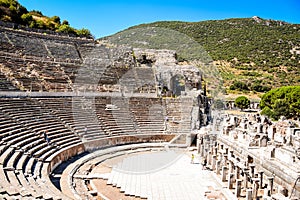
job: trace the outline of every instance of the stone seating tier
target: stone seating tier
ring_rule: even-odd
[[[67,152],[65,156],[59,159],[64,160],[75,154],[83,151],[82,146],[84,141],[86,148],[93,146],[101,147],[107,145],[140,140],[147,141],[145,136],[152,135],[148,140],[160,141],[159,137],[154,135],[164,135],[164,123],[165,113],[161,99],[153,98],[134,97],[127,99],[120,97],[99,97],[95,98],[81,97],[64,97],[14,98],[7,98],[1,97],[0,102],[0,169],[1,180],[6,180],[0,183],[0,197],[20,198],[24,199],[37,198],[49,199],[47,198],[59,199],[62,194],[58,194],[57,191],[44,182],[44,178],[49,179],[49,163],[52,166],[60,162],[54,155]],[[47,130],[47,134],[51,141],[48,145],[42,133]],[[107,109],[107,104],[112,105],[119,109]],[[111,143],[104,142],[107,138],[111,138]],[[141,135],[145,135],[142,137],[136,137],[133,135]],[[97,145],[97,141],[103,141]],[[93,105],[88,103],[93,101]],[[86,125],[87,131],[84,130]]]
[[[154,71],[151,67],[139,66],[136,62],[132,55],[132,49],[127,47],[111,48],[104,44],[97,44],[95,40],[62,37],[64,36],[33,33],[22,30],[11,29],[0,26],[0,62],[3,66],[0,66],[0,72],[3,72],[3,78],[0,77],[0,90],[15,90],[15,88],[25,91],[69,91],[73,90],[73,84],[79,79],[83,79],[85,84],[90,84],[84,86],[87,91],[90,87],[99,91],[119,91],[115,88],[121,87],[120,80],[125,81],[128,88],[123,91],[128,92],[155,93],[156,91]],[[99,75],[98,82],[92,81],[95,74]]]

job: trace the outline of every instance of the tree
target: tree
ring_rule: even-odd
[[[284,116],[289,119],[291,118],[295,118],[300,117],[300,86],[285,86],[275,89],[273,89],[263,95],[260,102],[260,107],[262,110],[261,114],[267,115],[267,116],[273,118],[271,119],[277,120],[281,117],[279,116]]]
[[[241,97],[237,97],[235,100],[235,106],[241,109],[242,110],[248,108],[250,104],[250,101],[247,97],[243,96],[239,96]]]
[[[57,31],[60,32],[69,34],[73,34],[76,35],[75,29],[69,26],[70,25],[62,24],[58,29]]]
[[[59,24],[61,24],[60,17],[58,16],[55,16],[51,17],[51,20],[56,23]]]
[[[69,25],[69,22],[67,20],[63,20],[62,25]]]
[[[29,12],[32,14],[40,17],[44,16],[43,15],[42,12],[37,10],[33,10]]]
[[[262,111],[261,110],[261,115],[264,115],[269,117],[270,118],[274,119],[274,112],[268,107],[264,107]]]
[[[32,22],[30,21],[33,21],[33,18],[31,14],[29,13],[25,13],[27,14],[23,14],[21,17],[22,20],[24,24],[28,25]]]
[[[87,37],[92,37],[92,35],[88,29],[81,28],[83,29],[76,30],[76,34],[80,36]]]

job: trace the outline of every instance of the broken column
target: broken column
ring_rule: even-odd
[[[226,180],[227,167],[226,166],[222,166],[222,175],[221,173],[222,177],[222,182],[225,182]]]
[[[258,194],[259,184],[259,179],[257,178],[253,178],[255,179],[251,179],[253,180],[252,189],[252,193],[253,199],[256,199]]]
[[[228,159],[228,155],[226,154],[224,154],[223,157],[223,166],[227,166]]]
[[[252,189],[247,189],[246,192],[246,200],[252,200]]]
[[[229,173],[232,173],[233,171],[234,165],[232,160],[230,160],[228,161],[229,165]]]
[[[249,165],[250,169],[250,174],[253,179],[255,176],[255,164],[251,164]]]
[[[259,173],[259,188],[262,189],[263,187],[263,173],[265,173],[261,170],[257,173]]]
[[[200,153],[201,157],[204,157],[205,151],[204,144],[201,144],[200,147]]]
[[[224,153],[223,152],[219,152],[219,159],[221,162],[221,164],[223,164],[224,158]]]
[[[197,139],[197,153],[200,154],[201,154],[201,145],[202,147],[201,141],[201,139],[198,134]]]
[[[221,162],[222,161],[218,160],[216,162],[216,174],[219,175],[220,173],[221,166]]]
[[[228,176],[228,189],[232,189],[233,187],[234,177],[234,173],[229,173]]]
[[[225,147],[225,154],[228,155],[228,152],[229,148],[227,147]]]
[[[210,166],[211,164],[211,156],[212,158],[210,150],[207,154],[207,166]]]
[[[233,156],[234,158],[233,153],[235,151],[231,150],[229,152],[229,158],[233,158]]]
[[[240,169],[238,165],[236,165],[235,168],[235,175],[236,179],[239,179],[240,177]]]
[[[216,167],[216,159],[217,157],[218,156],[214,155],[213,154],[212,159],[211,169],[214,171]]]
[[[236,186],[235,191],[236,197],[240,197],[241,195],[241,190],[242,180],[240,179],[236,179]]]
[[[214,144],[210,144],[209,148],[210,146],[210,150],[209,150],[213,156],[214,152]]]
[[[260,134],[258,133],[263,133],[263,126],[260,122],[258,125],[257,123],[257,133]]]
[[[224,146],[224,144],[220,144],[220,150],[223,150]]]
[[[212,155],[217,155],[218,151],[218,148],[216,147],[214,147],[214,154]]]
[[[274,177],[267,177],[268,181],[268,188],[270,191],[270,195],[272,195],[273,189],[273,185]]]
[[[249,169],[246,168],[242,171],[244,171],[244,188],[247,189],[248,187],[248,177]]]

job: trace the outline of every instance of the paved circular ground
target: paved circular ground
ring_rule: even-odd
[[[226,199],[224,189],[217,179],[213,172],[207,170],[203,170],[200,162],[201,158],[196,156],[193,163],[191,163],[191,156],[192,152],[186,152],[180,156],[173,162],[166,165],[162,163],[163,167],[158,170],[153,170],[146,173],[135,173],[127,169],[140,169],[147,165],[158,166],[164,156],[161,155],[156,152],[149,152],[145,153],[136,153],[107,160],[94,168],[91,173],[106,174],[109,180],[99,179],[94,179],[93,183],[97,190],[99,192],[111,200],[118,200],[122,199],[126,200],[139,199],[142,197],[145,199],[162,200],[174,200],[217,199]],[[135,166],[132,168],[128,168],[128,166]],[[107,183],[111,183],[111,185],[107,185]],[[156,157],[159,159],[154,159]]]

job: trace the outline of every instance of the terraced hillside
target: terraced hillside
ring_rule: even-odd
[[[138,30],[151,27],[171,29],[187,35],[200,44],[209,54],[218,66],[224,80],[228,91],[235,90],[263,92],[275,87],[286,85],[296,85],[300,83],[300,72],[299,68],[300,62],[300,24],[291,24],[280,21],[262,19],[258,17],[251,18],[237,19],[217,20],[194,22],[164,21],[138,25],[106,38],[107,39],[118,36],[123,33],[134,29]],[[178,49],[178,56],[181,61],[190,60],[184,53],[185,49]],[[170,38],[161,37],[161,41],[155,41],[157,48],[161,48],[160,44],[166,44]],[[140,41],[139,43],[131,43],[135,47],[147,47],[149,45]]]

